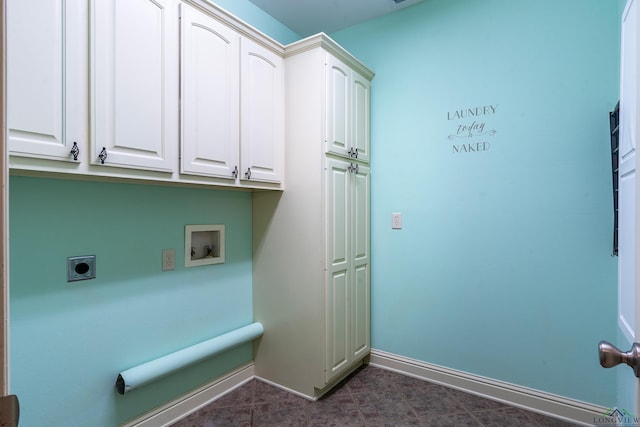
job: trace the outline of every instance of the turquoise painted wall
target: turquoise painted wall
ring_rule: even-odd
[[[252,322],[251,194],[240,192],[20,177],[10,179],[10,200],[11,314],[10,323],[11,391],[19,396],[22,409],[21,426],[114,426],[175,398],[251,360],[252,348],[249,344],[122,396],[116,393],[114,385],[117,374],[123,370],[245,325]],[[224,264],[189,268],[184,267],[184,225],[209,223],[226,225],[226,259]],[[68,283],[66,279],[66,257],[93,254],[97,256],[97,279]],[[176,270],[161,272],[161,250],[173,247],[176,251]]]
[[[611,257],[612,199],[607,115],[618,100],[619,12],[617,3],[604,0],[429,0],[398,12],[331,35],[376,72],[372,87],[372,344],[376,349],[605,406],[615,404],[616,374],[598,365],[597,344],[602,338],[616,338],[616,259]],[[391,230],[391,212],[403,213],[403,230]],[[482,114],[470,117],[468,109]]]
[[[286,45],[298,40],[302,37],[256,6],[248,0],[217,0],[213,1],[207,0],[221,7],[247,23],[281,43]]]

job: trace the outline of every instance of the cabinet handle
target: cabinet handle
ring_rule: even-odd
[[[107,154],[106,147],[103,147],[101,152],[99,153],[98,157],[100,160],[102,165],[103,163],[104,165],[106,158],[107,160]]]
[[[78,160],[79,150],[79,146],[78,148],[77,142],[73,142],[73,145],[71,149],[70,153],[73,157],[73,160],[76,161]]]
[[[355,148],[354,152],[354,156],[357,160],[358,156],[358,148]]]
[[[247,179],[251,179],[251,169],[249,168],[248,168],[246,173],[245,171],[245,176]]]
[[[359,170],[359,166],[357,164],[355,165],[352,163],[350,163],[350,166],[348,168],[348,172],[358,174]]]
[[[235,178],[239,177],[238,176],[238,169],[237,164],[232,172],[232,176]]]
[[[351,158],[358,158],[358,148],[350,148],[348,152],[348,156]]]

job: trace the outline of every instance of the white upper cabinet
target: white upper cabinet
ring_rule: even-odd
[[[370,131],[369,112],[370,81],[335,57],[326,53],[326,93],[327,97],[326,112],[326,151],[342,156],[367,162],[369,161]]]
[[[48,172],[83,176],[124,178],[147,181],[282,190],[284,186],[284,47],[210,2],[202,0],[7,0],[7,109],[9,165],[12,170]]]
[[[213,18],[189,6],[181,4],[181,85],[182,89],[181,130],[181,173],[235,179],[238,174],[238,148],[240,121],[239,116],[240,37],[237,33]]]
[[[168,172],[172,172],[177,164],[178,144],[178,6],[177,0],[93,0],[91,12],[91,29],[92,121],[92,146],[91,161],[94,164]]]
[[[282,57],[253,41],[243,37],[241,44],[241,171],[240,179],[245,180],[254,180],[272,182],[282,182],[284,151],[284,65]]]
[[[8,148],[11,156],[25,156],[69,162],[69,167],[75,167],[72,162],[79,162],[88,147],[87,44],[87,31],[86,27],[87,11],[86,2],[75,0],[41,0],[35,1],[7,0],[7,110]]]
[[[181,74],[182,98],[181,173],[186,174],[234,179],[246,186],[256,182],[278,183],[282,182],[284,126],[283,60],[281,56],[252,40],[245,37],[195,8],[182,4]]]

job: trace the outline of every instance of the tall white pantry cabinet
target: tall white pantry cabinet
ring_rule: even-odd
[[[374,73],[322,33],[287,46],[285,50],[285,108],[287,112],[285,145],[287,188],[283,193],[257,192],[253,195],[254,295],[254,319],[264,324],[265,332],[254,348],[256,376],[315,400],[362,363],[370,349],[370,272],[369,227],[370,216],[369,119],[369,85]]]

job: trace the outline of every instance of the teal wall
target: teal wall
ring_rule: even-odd
[[[298,40],[302,37],[256,6],[248,0],[216,0],[214,1],[206,0],[217,5],[276,40],[285,45]]]
[[[618,3],[604,0],[429,0],[396,13],[331,35],[376,72],[372,94],[372,348],[609,407],[615,403],[616,372],[599,367],[596,347],[599,340],[616,338],[616,259],[611,257],[612,199],[607,115],[618,99],[619,13]],[[497,104],[495,113],[458,120],[454,111]],[[391,230],[391,212],[403,213],[403,230]],[[475,121],[485,129],[474,129],[472,138],[461,127]]]
[[[11,391],[19,396],[22,409],[21,426],[113,426],[175,398],[251,360],[252,348],[249,344],[122,396],[116,393],[114,385],[117,374],[123,370],[245,325],[252,322],[251,194],[240,192],[20,177],[10,179],[10,272],[11,312],[10,325]],[[184,225],[226,224],[226,258],[224,264],[184,268]],[[97,255],[97,279],[70,283],[66,282],[66,257],[89,254]],[[161,251],[165,248],[176,249],[176,270],[161,272]]]

